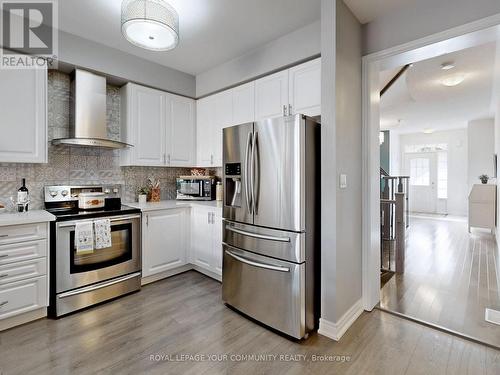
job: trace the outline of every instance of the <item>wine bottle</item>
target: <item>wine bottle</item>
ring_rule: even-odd
[[[18,210],[19,212],[28,211],[29,193],[29,192],[26,186],[26,181],[24,177],[22,180],[22,185],[18,190],[17,198]]]

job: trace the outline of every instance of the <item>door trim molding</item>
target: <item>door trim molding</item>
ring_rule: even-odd
[[[379,275],[380,261],[380,217],[379,167],[380,163],[378,134],[380,130],[379,113],[380,89],[378,79],[378,74],[380,67],[394,67],[447,53],[479,45],[496,39],[500,22],[500,13],[499,13],[406,43],[364,56],[362,60],[362,213],[362,296],[364,310],[371,311],[380,300],[380,279]],[[328,332],[329,325],[324,320],[323,327],[323,332]]]

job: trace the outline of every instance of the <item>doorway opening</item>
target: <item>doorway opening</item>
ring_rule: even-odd
[[[500,322],[494,317],[500,314],[500,257],[496,240],[497,182],[496,154],[500,144],[500,91],[500,44],[497,40],[498,22],[493,26],[481,28],[468,34],[450,37],[436,36],[436,42],[402,47],[402,51],[389,51],[365,58],[364,66],[365,185],[364,258],[363,296],[366,310],[375,306],[500,348]],[[489,176],[486,184],[478,178]]]

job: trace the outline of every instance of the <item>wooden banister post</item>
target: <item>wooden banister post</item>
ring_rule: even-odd
[[[405,209],[405,194],[398,191],[395,195],[396,204],[395,205],[395,220],[396,224],[395,233],[395,239],[396,247],[395,256],[396,260],[395,271],[397,273],[404,273],[405,258],[406,242],[406,237],[405,233],[406,229],[406,225],[405,218],[406,220]]]

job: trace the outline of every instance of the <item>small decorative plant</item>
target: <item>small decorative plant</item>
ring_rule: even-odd
[[[487,184],[489,179],[489,176],[485,174],[483,174],[479,176],[479,178],[482,184]]]
[[[138,198],[138,202],[141,203],[146,203],[148,194],[150,193],[150,188],[148,187],[141,187],[137,190]]]
[[[161,199],[160,180],[153,177],[149,177],[148,180],[148,185],[150,189],[150,200],[153,202],[159,202]]]

